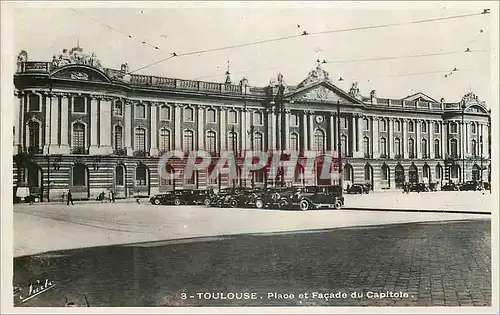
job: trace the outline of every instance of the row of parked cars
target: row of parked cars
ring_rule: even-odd
[[[485,182],[481,183],[476,181],[468,181],[461,184],[457,184],[450,182],[451,183],[446,183],[441,186],[441,191],[472,191],[489,190],[489,183]],[[434,183],[427,185],[423,183],[416,183],[408,185],[408,192],[417,192],[438,191],[438,185]]]
[[[229,207],[233,208],[240,207],[286,209],[299,209],[304,211],[313,209],[328,208],[341,209],[344,205],[344,199],[340,186],[308,186],[304,187],[284,187],[262,188],[235,187],[222,189],[216,193],[208,190],[179,190],[156,195],[151,198],[150,202],[157,205],[164,204],[172,204],[176,205],[187,204],[204,204],[211,207]]]

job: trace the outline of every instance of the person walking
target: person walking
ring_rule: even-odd
[[[68,206],[71,201],[71,205],[74,205],[71,191],[68,191],[67,196],[67,204]]]
[[[115,203],[115,197],[114,192],[112,189],[110,192],[110,201],[113,203]]]

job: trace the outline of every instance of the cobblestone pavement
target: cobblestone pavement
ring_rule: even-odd
[[[275,233],[221,237],[193,240],[177,240],[64,251],[36,256],[15,258],[14,263],[14,285],[25,285],[34,279],[51,279],[57,286],[26,302],[22,306],[63,306],[66,299],[80,306],[85,306],[85,296],[92,306],[327,306],[489,306],[491,302],[491,250],[490,219],[464,221],[448,221],[356,227],[318,231]],[[221,292],[227,295],[231,292],[255,293],[256,299],[234,300],[199,299],[197,293],[216,293]],[[328,293],[347,293],[347,298],[313,298],[313,292]],[[402,293],[402,298],[373,298],[371,292],[387,292]],[[362,297],[351,298],[351,292],[362,294]],[[309,293],[309,299],[299,295],[305,292]],[[294,293],[294,297],[287,300],[286,295]],[[182,293],[186,293],[188,299],[182,299]],[[20,302],[15,295],[14,301]]]

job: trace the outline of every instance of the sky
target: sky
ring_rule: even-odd
[[[418,20],[481,12],[487,7],[488,3],[457,4],[452,2],[436,2],[413,6],[408,3],[389,3],[363,2],[352,5],[342,2],[328,3],[246,3],[233,4],[212,2],[199,4],[155,3],[121,4],[117,2],[97,8],[95,3],[73,3],[58,6],[50,4],[26,7],[21,4],[14,10],[14,48],[16,52],[26,50],[31,61],[49,61],[64,48],[75,47],[78,40],[85,52],[95,52],[104,67],[119,69],[120,64],[127,62],[131,71],[169,57],[174,52],[178,54],[298,34],[385,24],[404,23]],[[244,75],[252,86],[265,86],[281,72],[288,85],[298,85],[315,66],[317,58],[328,61],[322,67],[329,72],[333,83],[345,90],[349,89],[352,82],[357,81],[361,94],[368,96],[375,89],[378,97],[401,98],[421,91],[438,100],[444,97],[447,102],[457,102],[470,90],[487,102],[492,99],[491,78],[492,38],[499,35],[490,14],[428,23],[309,36],[239,48],[172,58],[137,72],[141,74],[218,82],[224,82],[228,61],[232,79],[236,84]],[[454,52],[446,55],[358,62],[344,62],[351,60],[439,53]],[[463,53],[468,47],[473,53]],[[418,73],[441,72],[423,75]],[[459,69],[446,77],[455,68]]]

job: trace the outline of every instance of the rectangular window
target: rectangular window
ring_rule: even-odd
[[[113,115],[116,116],[123,116],[123,103],[120,101],[115,101],[113,109]]]
[[[185,108],[184,111],[184,121],[189,122],[190,122],[194,121],[194,109],[192,108]]]
[[[434,132],[435,134],[439,134],[440,132],[440,127],[439,123],[434,123]]]
[[[450,133],[455,134],[459,133],[458,132],[458,127],[457,123],[453,122],[450,122],[449,125]]]
[[[160,109],[160,120],[163,121],[169,121],[170,119],[170,107],[166,105],[162,105]]]
[[[144,119],[146,118],[146,106],[142,104],[137,104],[135,108],[135,118]]]
[[[86,112],[85,103],[85,99],[86,98],[78,96],[80,97],[74,97],[73,100],[73,112],[76,113],[84,113]]]
[[[207,122],[210,123],[215,123],[216,121],[216,111],[213,109],[208,109],[207,112]]]
[[[229,111],[228,114],[228,123],[233,124],[237,124],[237,112],[235,111]]]
[[[258,112],[257,112],[255,113],[254,114],[254,125],[258,125],[259,126],[263,125],[263,118],[262,113]]]
[[[290,125],[293,127],[298,127],[299,125],[299,116],[296,114],[291,114],[290,117]]]

